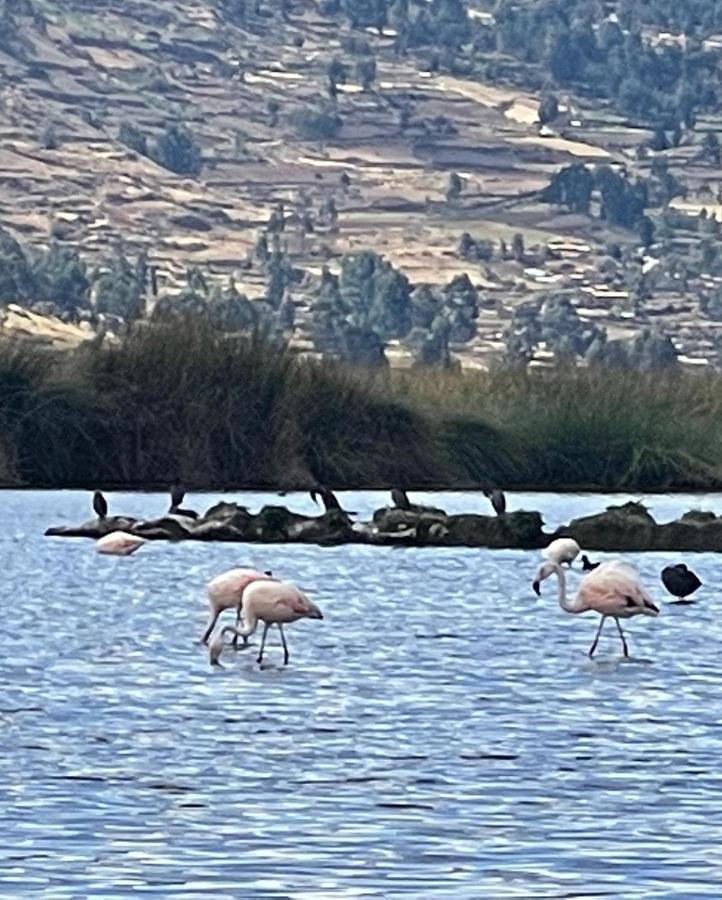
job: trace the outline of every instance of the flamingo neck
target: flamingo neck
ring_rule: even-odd
[[[241,629],[231,625],[224,626],[222,630],[222,634],[232,634],[246,638],[253,634],[256,630],[258,622],[258,618],[252,610],[243,620],[244,623]]]
[[[565,611],[574,614],[579,613],[584,611],[585,607],[578,597],[571,598],[567,596],[566,587],[566,575],[561,565],[555,562],[554,569],[557,576],[558,586],[558,599],[560,607]]]

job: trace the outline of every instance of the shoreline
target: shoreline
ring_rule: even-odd
[[[603,487],[587,485],[556,486],[514,485],[503,488],[507,495],[526,493],[556,495],[592,495],[599,496],[630,495],[647,495],[666,496],[700,494],[722,494],[722,484],[715,487],[686,486],[678,487]],[[152,482],[140,484],[117,482],[90,481],[78,483],[23,485],[1,484],[0,491],[33,491],[44,492],[67,491],[91,491],[98,490],[111,493],[163,494],[168,492],[168,483]],[[235,493],[261,493],[281,497],[292,494],[302,494],[310,492],[308,486],[281,487],[264,484],[234,483],[221,485],[186,483],[187,494],[202,493],[226,494]],[[472,485],[466,484],[438,486],[412,483],[404,486],[404,490],[415,493],[449,494],[454,493],[483,493],[482,483]],[[376,484],[360,486],[331,483],[325,486],[337,493],[389,492],[396,485],[388,484]]]

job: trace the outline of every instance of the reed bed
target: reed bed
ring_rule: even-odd
[[[116,346],[87,345],[72,353],[54,353],[24,342],[0,342],[0,478],[5,485],[56,487],[103,485],[142,488],[163,485],[178,475],[194,488],[307,487],[315,479],[337,487],[475,487],[489,481],[508,487],[615,489],[713,489],[722,485],[722,378],[711,374],[610,372],[586,369],[450,374],[426,371],[378,372],[353,370],[339,363],[303,360],[260,337],[226,337],[199,321],[137,329]]]

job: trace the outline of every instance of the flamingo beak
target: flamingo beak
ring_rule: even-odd
[[[540,582],[537,580],[535,580],[532,585],[532,587],[537,596],[541,596],[540,586]]]

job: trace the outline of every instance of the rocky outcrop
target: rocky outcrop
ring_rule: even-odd
[[[51,536],[99,538],[113,531],[121,530],[151,540],[195,540],[204,541],[313,543],[323,545],[358,543],[397,546],[456,546],[531,549],[545,547],[553,537],[573,537],[585,550],[628,551],[666,550],[687,551],[722,551],[722,519],[709,512],[690,511],[674,522],[659,525],[642,504],[633,503],[609,507],[604,512],[575,519],[552,535],[544,534],[541,514],[531,511],[517,511],[495,516],[469,514],[447,515],[441,512],[386,508],[375,511],[372,522],[353,523],[343,510],[334,509],[317,516],[300,515],[280,506],[264,506],[256,515],[238,504],[222,502],[210,509],[198,520],[173,513],[154,520],[140,520],[119,516],[92,520],[81,525],[50,527],[45,534]]]
[[[621,506],[613,506],[601,513],[573,520],[569,525],[559,529],[555,536],[573,537],[584,549],[615,551],[703,551],[722,552],[722,519],[711,512],[696,510],[687,512],[679,520],[659,525],[642,504],[628,503]]]
[[[629,502],[621,506],[610,506],[604,512],[575,519],[568,525],[559,529],[554,537],[573,537],[581,547],[591,550],[640,550],[651,549],[655,529],[658,527],[654,519],[642,504]]]
[[[442,543],[461,546],[480,546],[494,548],[510,548],[531,549],[544,547],[548,540],[542,530],[543,522],[540,512],[516,511],[497,516],[488,516],[471,514],[449,515],[446,520],[448,532]]]
[[[97,539],[115,531],[132,532],[136,519],[120,516],[112,516],[114,517],[98,518],[76,526],[54,526],[46,529],[45,536],[81,537]]]

